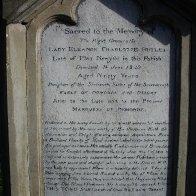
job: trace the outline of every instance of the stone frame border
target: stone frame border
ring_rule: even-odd
[[[47,24],[54,21],[58,21],[58,15],[64,15],[74,22],[77,18],[75,12],[81,0],[69,0],[65,1],[55,0],[48,0],[41,1],[39,0],[28,8],[28,6],[23,6],[19,12],[8,21],[11,23],[22,23],[20,24],[11,24],[7,26],[7,33],[8,37],[7,42],[8,64],[7,68],[8,84],[8,98],[9,135],[10,147],[10,166],[11,174],[12,194],[18,196],[26,196],[30,195],[34,196],[42,196],[44,192],[43,183],[43,170],[42,156],[41,109],[42,102],[40,98],[41,97],[41,73],[40,50],[41,33]],[[175,83],[181,84],[176,89],[177,96],[176,105],[176,113],[180,115],[176,115],[176,130],[179,126],[179,132],[175,138],[175,149],[176,153],[174,165],[178,171],[174,176],[174,183],[176,182],[176,196],[185,196],[186,170],[187,148],[188,143],[189,97],[189,78],[190,44],[190,23],[176,13],[171,9],[165,6],[160,2],[153,0],[147,3],[142,0],[138,0],[142,6],[144,16],[143,23],[147,23],[156,20],[164,23],[173,29],[176,35],[177,49],[177,68],[176,73],[179,80]],[[21,167],[15,168],[19,160],[22,162]],[[22,145],[16,144],[18,139],[23,140]],[[17,40],[22,41],[22,46],[17,44]],[[18,93],[19,86],[21,90],[20,96]],[[15,122],[16,115],[19,120]],[[25,157],[25,159],[21,158],[19,154]],[[17,109],[22,107],[21,112]],[[44,2],[41,4],[38,2]]]

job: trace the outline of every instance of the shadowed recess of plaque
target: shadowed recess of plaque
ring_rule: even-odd
[[[174,128],[175,92],[175,37],[171,30],[164,25],[154,23],[153,28],[148,25],[144,31],[137,26],[142,13],[139,6],[133,1],[108,1],[86,0],[81,3],[78,9],[78,23],[74,26],[54,22],[47,25],[42,34],[41,48],[42,70],[42,89],[43,93],[42,102],[43,107],[42,116],[43,120],[44,160],[44,170],[45,196],[60,196],[64,195],[77,196],[130,196],[171,196],[172,145]]]

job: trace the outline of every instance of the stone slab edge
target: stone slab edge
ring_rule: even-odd
[[[11,185],[11,195],[16,196],[30,196],[29,185],[28,158],[28,149],[27,118],[26,95],[26,47],[26,29],[24,25],[18,24],[12,24],[7,26],[7,63],[7,82],[8,90],[7,88],[8,100],[8,117],[9,139],[9,149],[10,163]]]

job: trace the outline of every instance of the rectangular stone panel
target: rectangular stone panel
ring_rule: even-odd
[[[139,5],[134,1],[126,1],[86,0],[81,3],[78,9],[78,24],[73,26],[56,22],[48,24],[43,32],[41,46],[42,74],[42,104],[43,149],[45,196],[62,196],[66,195],[73,196],[129,196],[165,196],[170,194],[172,155],[173,118],[174,114],[175,48],[175,37],[171,30],[161,23],[147,25],[142,30],[138,25],[142,15]]]

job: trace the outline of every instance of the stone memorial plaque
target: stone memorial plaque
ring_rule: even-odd
[[[142,13],[138,4],[134,1],[124,0],[109,1],[105,0],[84,0],[78,8],[78,22],[74,26],[57,22],[50,23],[43,31],[41,45],[42,75],[42,104],[43,108],[42,115],[44,170],[45,196],[62,196],[66,195],[75,196],[166,196],[170,195],[171,173],[172,155],[171,157],[174,108],[175,50],[175,36],[169,28],[160,23],[152,24],[140,29],[139,24]]]

